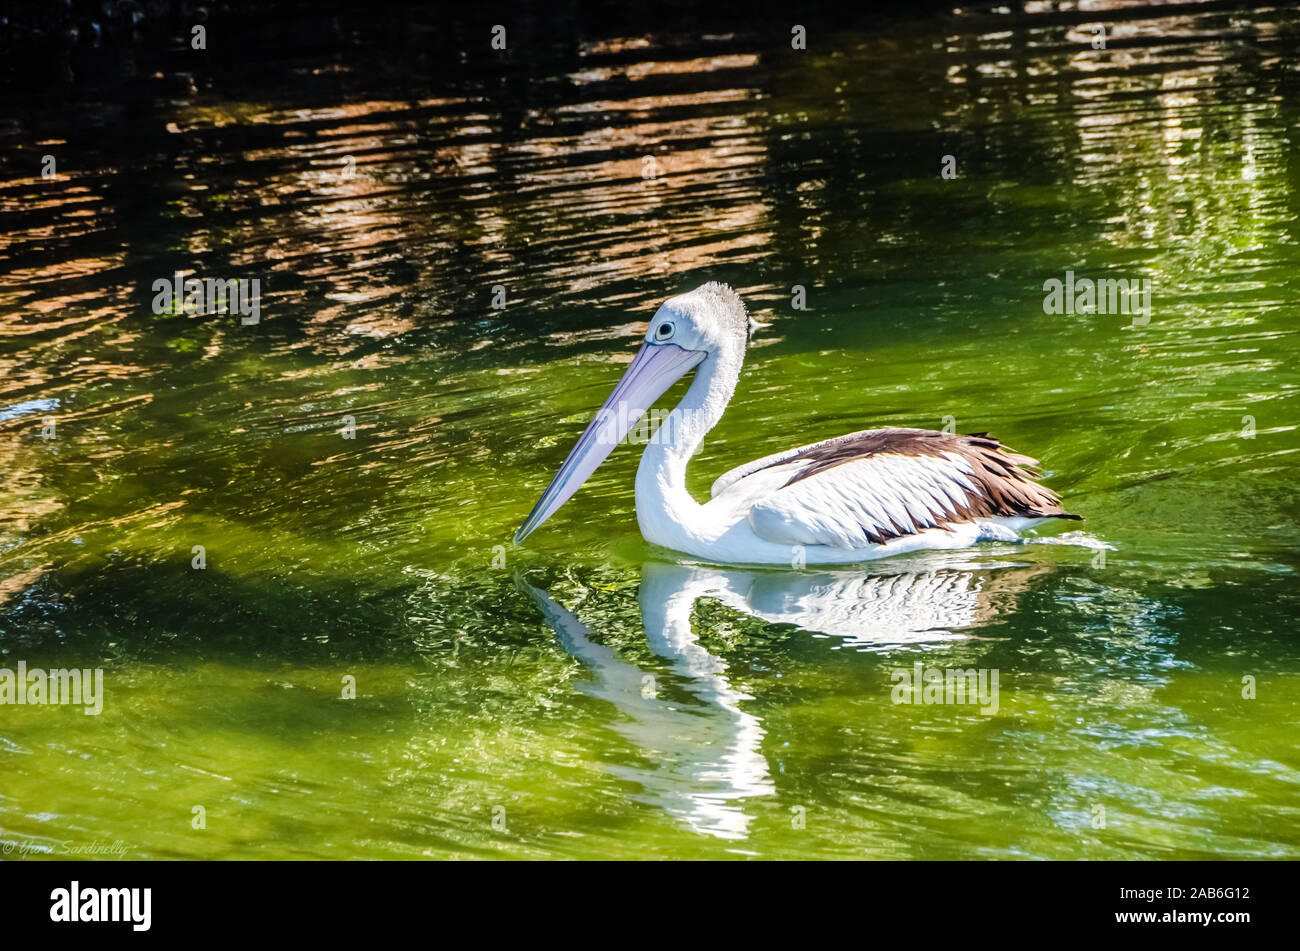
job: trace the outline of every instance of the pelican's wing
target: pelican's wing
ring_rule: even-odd
[[[848,437],[838,437],[834,439],[829,439],[777,453],[745,463],[726,472],[713,482],[709,497],[714,498],[741,480],[748,476],[806,452],[819,449],[829,444]]]
[[[714,495],[727,491],[750,495],[749,523],[760,537],[781,544],[817,544],[850,550],[935,528],[946,528],[984,518],[1079,518],[1064,512],[1056,495],[1035,481],[1034,460],[1009,450],[985,433],[963,436],[923,430],[897,428],[861,431],[757,461],[725,475],[719,482],[730,479],[721,489],[715,484]]]

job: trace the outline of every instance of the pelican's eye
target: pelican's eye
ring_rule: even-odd
[[[655,336],[659,340],[665,340],[673,336],[674,330],[674,325],[670,322],[664,322],[657,328]]]

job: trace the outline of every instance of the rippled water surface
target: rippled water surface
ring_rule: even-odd
[[[0,838],[58,852],[66,843],[121,842],[129,858],[679,857],[1066,858],[1300,857],[1297,418],[1300,11],[1215,3],[942,13],[812,33],[807,52],[789,50],[788,27],[567,38],[533,33],[495,60],[475,47],[452,69],[411,63],[424,22],[388,58],[302,52],[259,69],[140,73],[127,94],[90,87],[55,108],[14,95],[0,133],[0,666],[105,668],[105,709],[0,706]],[[641,541],[632,505],[637,446],[621,447],[572,502],[517,550],[509,539],[622,368],[659,301],[711,278],[733,283],[760,322],[735,401],[690,470],[697,496],[727,467],[777,450],[877,424],[987,431],[1042,460],[1047,481],[1086,522],[1062,544],[995,545],[821,572],[728,570],[680,560]],[[261,280],[261,321],[154,311],[152,282],[175,274]],[[1152,316],[1043,313],[1043,282],[1066,274],[1151,280]],[[998,708],[891,703],[895,671],[915,666],[998,670]],[[1108,24],[1106,49],[1093,49],[1093,23]]]

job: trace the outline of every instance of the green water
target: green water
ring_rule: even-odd
[[[304,61],[255,82],[219,72],[185,89],[147,87],[129,107],[92,98],[58,110],[15,104],[0,139],[0,374],[0,666],[104,668],[104,709],[0,705],[0,835],[17,858],[117,842],[128,858],[563,858],[652,857],[1089,858],[1300,857],[1297,418],[1298,414],[1300,15],[1284,5],[1249,12],[1214,4],[1116,11],[1107,50],[1089,44],[1098,14],[1051,13],[1033,4],[1009,14],[946,14],[818,35],[805,53],[766,33],[551,39],[543,52],[394,84],[378,59]],[[658,302],[712,278],[735,285],[760,322],[733,405],[691,466],[697,497],[726,467],[798,444],[880,424],[985,431],[1042,460],[1046,481],[1085,522],[1057,544],[990,545],[830,572],[744,571],[680,562],[640,540],[632,502],[637,446],[624,447],[520,550],[509,539],[616,378]],[[262,280],[261,320],[153,313],[151,283],[175,273]],[[1151,317],[1043,313],[1043,283],[1066,274],[1152,281]],[[893,672],[916,665],[999,671],[998,708],[892,703]],[[59,157],[57,179],[39,177],[45,153]]]

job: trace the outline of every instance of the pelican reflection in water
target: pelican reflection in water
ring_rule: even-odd
[[[831,570],[814,573],[755,571],[652,562],[644,565],[638,597],[648,647],[669,662],[672,677],[690,697],[662,697],[651,674],[618,656],[572,612],[519,576],[517,583],[535,602],[564,649],[587,667],[592,676],[579,687],[584,693],[612,704],[620,715],[610,725],[650,762],[646,767],[608,766],[610,772],[641,787],[636,799],[663,810],[694,831],[724,839],[745,839],[752,816],[743,807],[746,799],[774,796],[776,790],[762,746],[765,732],[759,719],[740,705],[752,697],[729,682],[727,662],[703,648],[691,627],[692,609],[699,598],[712,598],[737,611],[774,623],[793,624],[807,633],[835,638],[837,645],[861,650],[971,640],[970,632],[1006,610],[1031,577],[1050,569],[930,558],[926,566],[900,567],[889,571]]]

